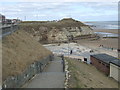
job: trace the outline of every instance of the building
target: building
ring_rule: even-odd
[[[120,61],[118,60],[113,60],[115,61],[111,61],[110,64],[110,77],[114,78],[116,81],[120,82]]]
[[[111,74],[110,73],[110,62],[111,62],[115,60],[119,60],[118,59],[112,56],[105,54],[94,54],[96,55],[92,55],[90,56],[91,64],[92,64],[98,69],[103,72],[107,75]]]
[[[0,22],[3,26],[5,23],[5,16],[0,14]]]
[[[12,24],[15,24],[16,22],[16,24],[20,22],[20,20],[18,19],[12,19]]]
[[[12,24],[12,20],[10,19],[6,19],[6,24]]]

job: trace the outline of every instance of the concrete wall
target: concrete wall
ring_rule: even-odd
[[[110,77],[113,77],[116,81],[120,82],[120,67],[119,67],[114,64],[110,63]]]
[[[2,87],[3,88],[19,88],[32,78],[33,76],[41,72],[42,72],[45,67],[49,62],[49,61],[53,59],[53,55],[49,55],[49,56],[44,58],[41,60],[35,62],[28,66],[25,70],[23,70],[25,71],[20,74],[15,76],[11,76],[6,79],[2,84],[3,84]]]
[[[90,55],[90,59],[93,65],[98,69],[107,75],[109,75],[110,69],[110,65],[101,61],[102,60],[99,60],[91,56]]]

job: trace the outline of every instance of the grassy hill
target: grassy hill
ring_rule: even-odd
[[[67,37],[69,35],[70,35],[74,37],[79,36],[83,34],[86,34],[84,35],[91,33],[92,31],[89,26],[88,26],[81,22],[73,19],[71,18],[64,18],[64,19],[57,21],[53,20],[55,21],[24,21],[20,24],[20,28],[23,30],[24,30],[31,34],[31,36],[32,36],[38,41],[42,43],[48,43],[50,42],[51,44],[51,40],[55,41],[56,42],[60,41],[59,39],[64,36]],[[64,39],[63,37],[63,41],[67,40],[68,39]],[[83,29],[84,27],[84,31]]]
[[[118,88],[118,83],[113,79],[105,75],[101,72],[98,70],[93,66],[89,64],[84,63],[77,60],[78,59],[64,58],[67,60],[70,73],[70,77],[71,76],[68,81],[68,88],[92,88],[90,89],[95,88]]]
[[[47,56],[53,53],[50,52],[50,51],[45,48],[39,43],[32,38],[29,34],[22,30],[19,30],[12,34],[4,37],[2,41],[2,72],[3,70],[2,74],[3,82],[8,76],[12,76],[22,73],[28,66],[29,65],[38,60],[42,59],[42,58]]]
[[[24,26],[29,27],[27,26],[34,27],[35,25],[36,28],[42,26],[47,27],[49,29],[53,28],[51,27],[60,28],[58,29],[65,27],[76,27],[85,26],[85,24],[79,21],[75,20],[71,18],[65,18],[59,21],[23,21],[21,24],[22,27],[26,27]]]

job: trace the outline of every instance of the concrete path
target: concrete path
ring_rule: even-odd
[[[49,65],[46,67],[44,71],[36,76],[30,81],[29,82],[29,83],[25,85],[25,88],[64,88],[65,73],[63,73],[63,66],[61,62],[62,62],[61,58],[59,57],[55,57],[53,61],[51,61]]]

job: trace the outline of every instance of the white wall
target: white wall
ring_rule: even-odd
[[[110,77],[112,77],[116,80],[120,82],[120,67],[119,67],[114,64],[110,63]]]

